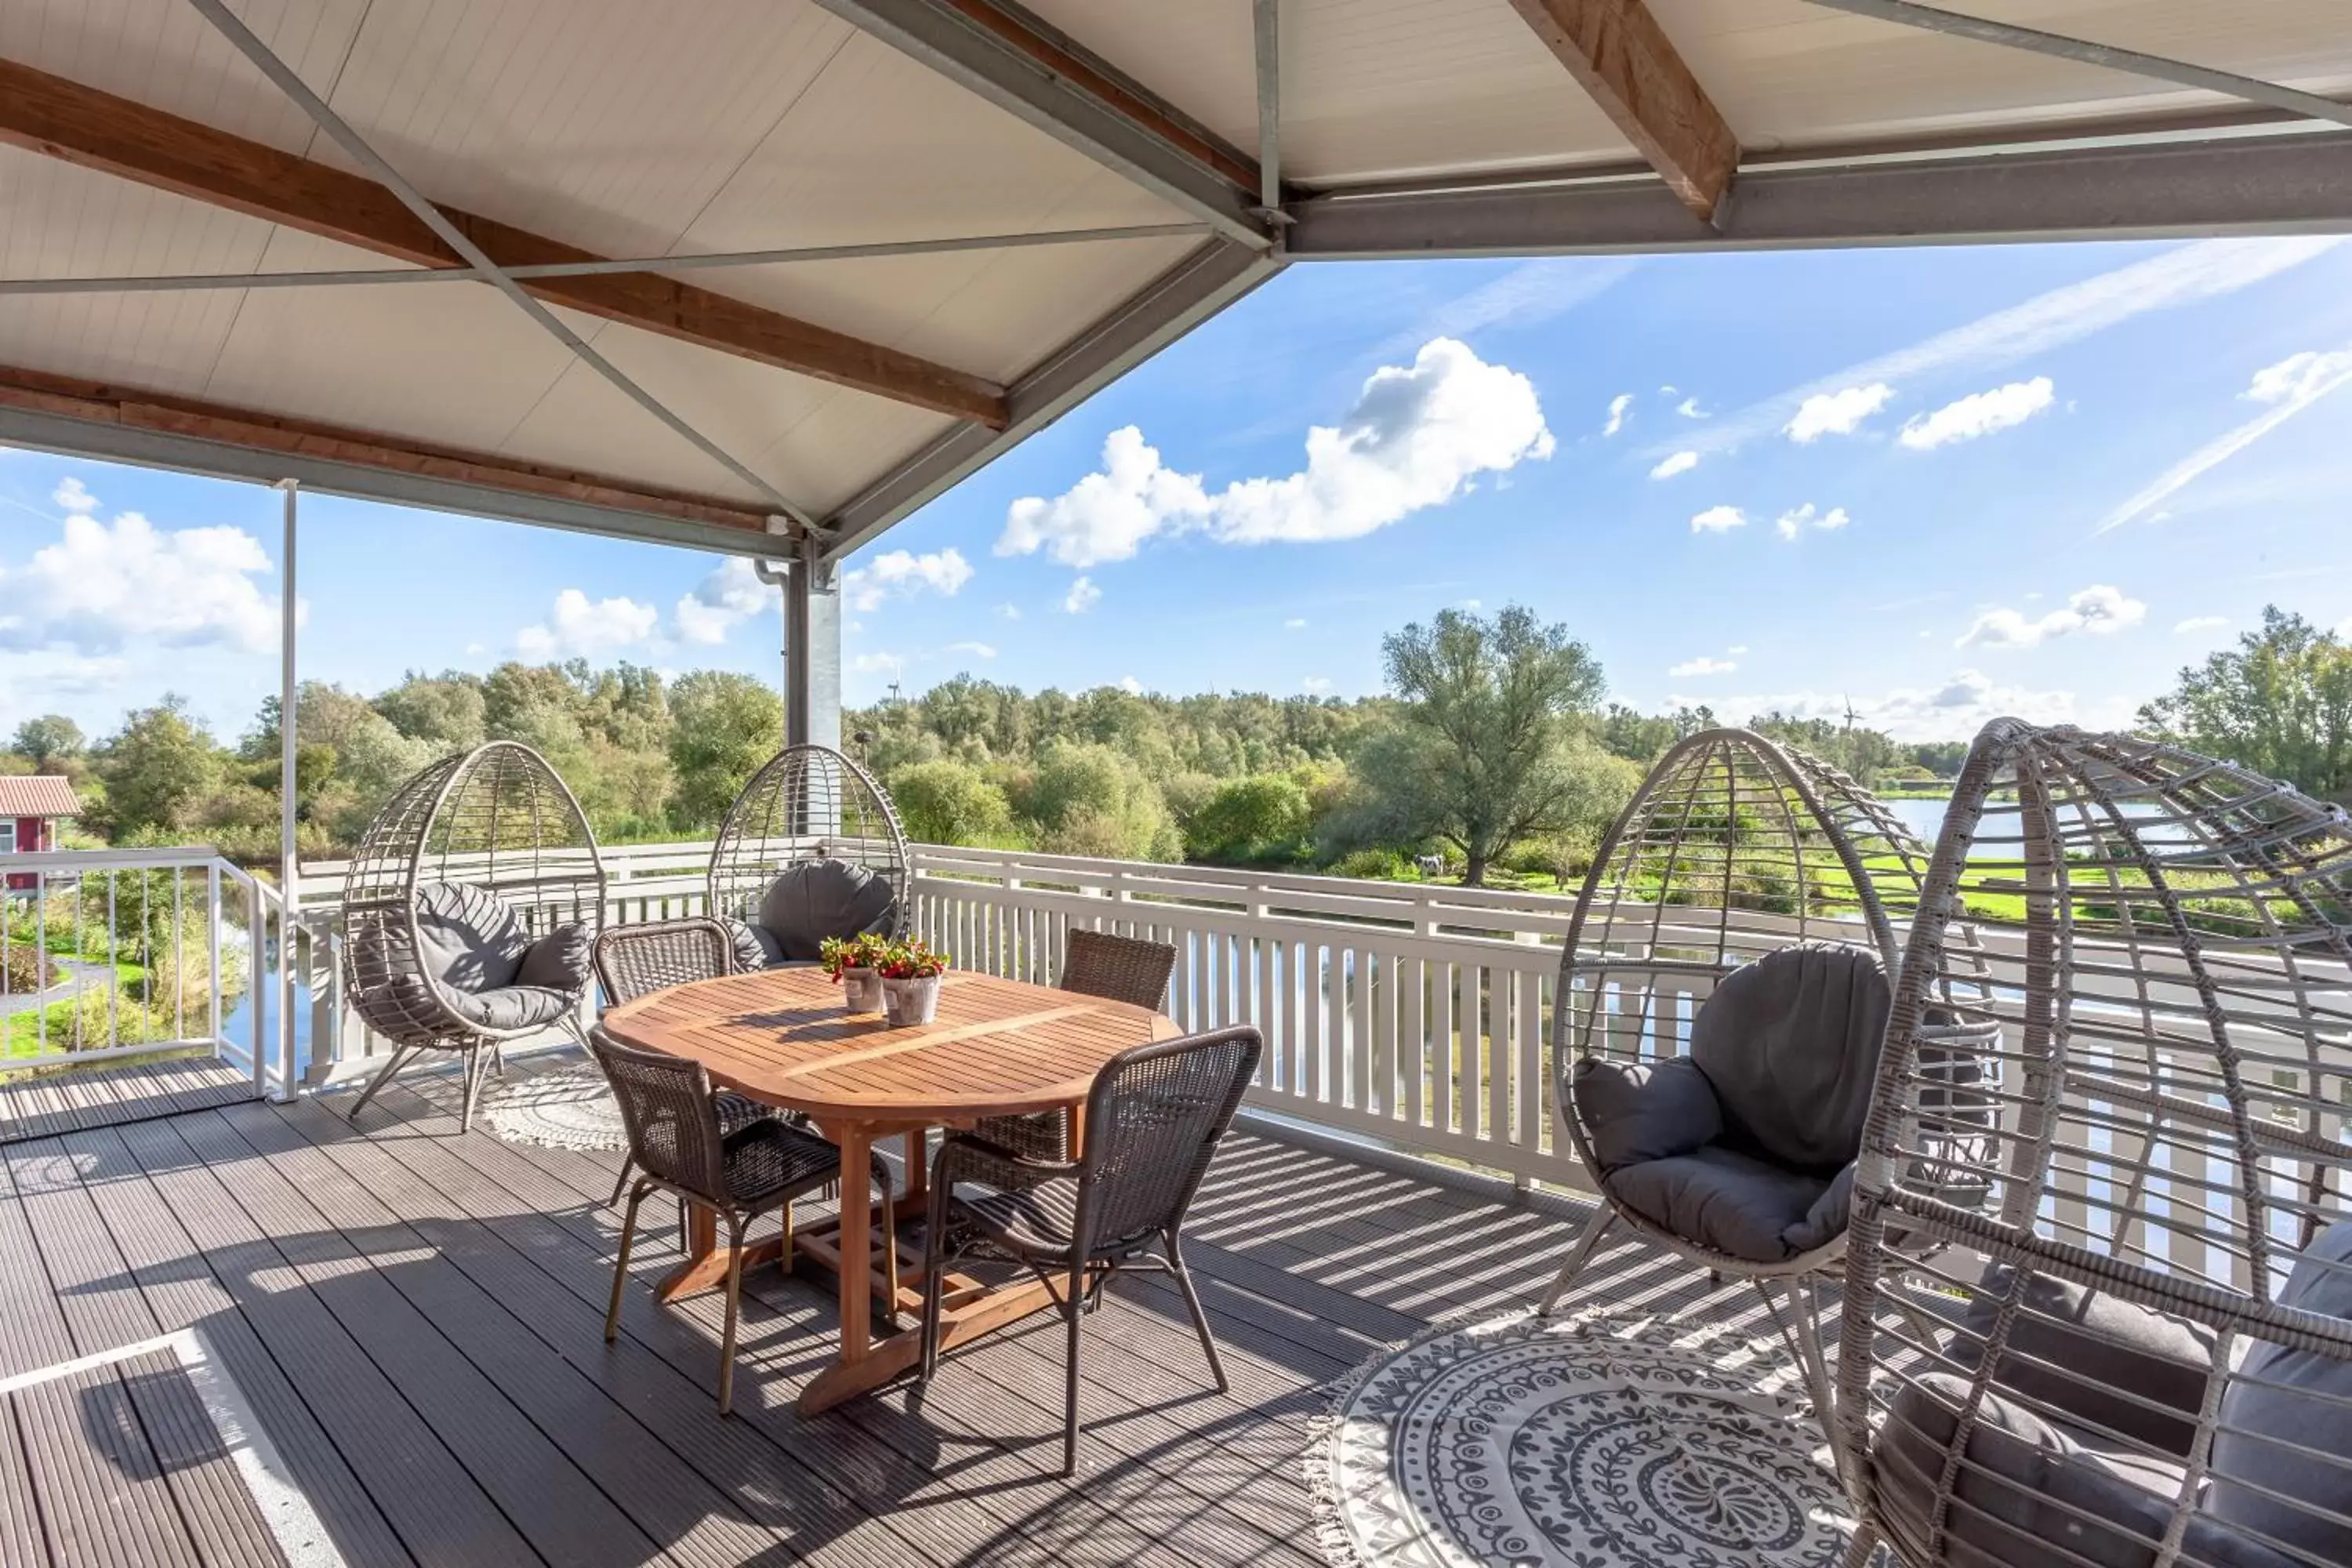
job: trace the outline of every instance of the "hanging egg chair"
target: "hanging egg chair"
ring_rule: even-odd
[[[2352,1225],[2344,1199],[2352,1090],[2352,828],[2342,811],[2246,770],[2163,743],[1999,720],[1976,740],[1934,855],[1892,1005],[1881,1070],[1857,1167],[1842,1318],[1836,1446],[1863,1528],[1853,1562],[1882,1539],[1910,1568],[2042,1566],[2287,1568],[2352,1562]],[[1981,1203],[1948,1202],[1949,1154],[1912,1103],[1919,1074],[1944,1044],[1941,1015],[2001,1030],[1996,1134],[1970,1150]],[[1934,1237],[1943,1253],[1893,1277],[1891,1237]],[[1953,931],[1972,921],[1987,951],[1958,950]]]
[[[391,1056],[352,1108],[354,1118],[400,1068],[423,1050],[454,1051],[465,1065],[464,1125],[469,1126],[481,1079],[503,1043],[556,1027],[581,1038],[580,1013],[591,982],[591,951],[604,914],[605,875],[591,828],[571,791],[538,752],[516,742],[496,742],[436,761],[401,784],[365,831],[347,869],[341,910],[345,999],[366,1026],[391,1043]]]
[[[904,833],[887,793],[855,761],[829,746],[804,744],[786,748],[754,774],[728,811],[714,844],[709,871],[709,912],[728,926],[740,971],[816,962],[823,939],[870,932],[900,938],[910,926],[910,861]]]

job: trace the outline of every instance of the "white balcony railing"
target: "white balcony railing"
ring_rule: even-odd
[[[0,1071],[111,1063],[206,1050],[252,1075],[257,1093],[284,1092],[299,1076],[293,1032],[278,1027],[281,913],[277,890],[205,847],[23,852],[0,857],[0,1029],[5,1029]],[[290,957],[299,969],[314,963],[306,932],[298,929]]]

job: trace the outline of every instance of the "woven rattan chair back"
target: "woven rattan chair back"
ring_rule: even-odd
[[[1173,945],[1092,931],[1069,931],[1058,987],[1064,991],[1128,1003],[1157,1011],[1161,1008],[1178,955]]]
[[[462,1017],[451,1006],[441,981],[421,963],[415,910],[418,889],[437,882],[483,889],[514,910],[535,937],[565,924],[583,925],[592,937],[601,925],[607,879],[592,829],[572,794],[539,752],[514,742],[496,742],[435,762],[403,784],[364,831],[346,872],[341,910],[345,997],[367,1026],[400,1047],[467,1044],[509,1037]]]
[[[590,1048],[608,1078],[626,1129],[632,1162],[656,1181],[720,1209],[730,1205],[724,1175],[722,1136],[709,1075],[700,1064],[626,1046],[599,1026],[589,1031]]]
[[[1179,1228],[1256,1070],[1263,1045],[1258,1029],[1245,1025],[1134,1047],[1115,1058],[1099,1074],[1087,1101],[1076,1224],[1079,1252]]]
[[[2352,1545],[2352,1320],[2280,1302],[2292,1268],[2352,1307],[2342,1232],[2325,1239],[2330,1256],[2300,1256],[2347,1215],[2345,1179],[2352,1171],[2352,827],[2342,812],[2247,771],[2161,743],[1999,720],[1976,739],[1933,856],[1895,997],[1856,1180],[1842,1314],[1836,1446],[1861,1519],[1914,1567],[2008,1561],[2189,1563],[2344,1561]],[[2135,1526],[2093,1522],[2077,1462],[2041,1458],[2043,1518],[2068,1516],[2073,1556],[2016,1545],[1996,1468],[2016,1476],[2016,1409],[2074,1427],[2125,1470],[2181,1476],[2145,1498]],[[1974,1169],[1956,1171],[1912,1089],[1958,1026],[1997,1026],[2004,1070],[1971,1089],[1998,1109],[1997,1136],[1979,1141]],[[2204,1340],[2178,1388],[2094,1343],[2115,1321],[2164,1325],[2171,1341]],[[2285,1353],[2336,1389],[2281,1434],[2248,1437],[2261,1404],[2277,1399]],[[1897,1235],[1941,1244],[1930,1265],[1894,1253]],[[1967,1208],[1947,1202],[1946,1184],[1973,1178],[1985,1198]],[[2318,1555],[2262,1556],[2256,1540],[2302,1542]],[[1957,933],[1980,923],[1999,967]]]
[[[761,899],[781,872],[798,861],[831,858],[860,867],[887,881],[894,897],[892,923],[885,934],[900,938],[911,928],[910,861],[904,834],[887,793],[855,761],[830,747],[804,744],[787,748],[760,769],[730,808],[717,836],[709,869],[709,914],[745,921],[756,921]]]
[[[680,920],[613,928],[600,934],[594,948],[594,968],[608,1005],[618,1005],[651,993],[696,981],[721,977],[734,973],[733,943],[726,928],[714,919],[693,917]]]

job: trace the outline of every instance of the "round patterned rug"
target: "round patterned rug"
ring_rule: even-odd
[[[1308,1454],[1328,1558],[1345,1568],[1834,1568],[1850,1542],[1851,1521],[1833,1474],[1813,1457],[1823,1440],[1787,1358],[1761,1358],[1754,1343],[1664,1321],[1590,1315],[1542,1319],[1526,1313],[1441,1328],[1373,1359],[1337,1395]]]
[[[519,1076],[497,1087],[483,1114],[490,1129],[500,1138],[548,1147],[583,1151],[608,1151],[626,1148],[626,1137],[618,1107],[602,1071],[592,1062]]]

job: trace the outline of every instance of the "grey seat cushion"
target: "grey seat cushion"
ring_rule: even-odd
[[[2205,1505],[2215,1519],[2263,1533],[2329,1563],[2352,1563],[2352,1529],[2309,1511],[2312,1507],[2352,1517],[2352,1360],[2258,1342],[2249,1353],[2224,1394],[2211,1455],[2215,1480]],[[2326,1316],[2352,1320],[2352,1222],[2339,1222],[2320,1234],[2297,1264],[2278,1297],[2279,1304]],[[2232,1476],[2285,1496],[2283,1501],[2231,1481]],[[2317,1449],[2330,1459],[2297,1453],[2283,1442]]]
[[[736,973],[750,973],[780,966],[784,961],[782,948],[774,935],[763,927],[732,918],[722,918],[721,923],[727,930],[732,949]]]
[[[758,923],[774,938],[783,960],[818,961],[823,940],[889,930],[895,912],[895,894],[889,882],[863,867],[826,858],[796,863],[779,875],[761,897]]]
[[[1585,1057],[1575,1063],[1570,1084],[1577,1112],[1599,1170],[1604,1173],[1631,1165],[1687,1154],[1721,1136],[1724,1124],[1712,1086],[1696,1064],[1685,1057],[1633,1065]]]
[[[450,1008],[468,1022],[483,1029],[503,1033],[537,1028],[556,1023],[579,1004],[580,993],[541,986],[517,984],[478,992],[450,991],[446,995]]]
[[[1829,1177],[1855,1160],[1892,996],[1884,966],[1875,953],[1853,947],[1815,944],[1776,951],[1724,976],[1692,1022],[1689,1054],[1714,1088],[1726,1124],[1725,1143],[1776,1163]]]
[[[2213,1337],[2210,1331],[2044,1274],[2028,1279],[1996,1379],[2000,1384],[2095,1426],[2112,1430],[2186,1459],[2213,1362]],[[1995,1324],[1999,1302],[2011,1289],[2011,1272],[2001,1266],[1990,1271],[1965,1311],[1947,1352],[1952,1361],[1973,1371]]]
[[[1736,1258],[1762,1263],[1778,1263],[1811,1248],[1796,1246],[1790,1237],[1808,1225],[1814,1206],[1832,1187],[1829,1180],[1782,1167],[1721,1145],[1706,1145],[1685,1155],[1640,1163],[1601,1174],[1607,1192],[1624,1207],[1688,1242]]]
[[[2037,1414],[2018,1402],[1989,1390],[1968,1441],[1948,1520],[1948,1536],[1941,1557],[1926,1556],[1936,1489],[1969,1390],[1965,1379],[1932,1372],[1897,1395],[1871,1457],[1869,1480],[1879,1513],[1908,1550],[1906,1560],[1978,1568],[2149,1568],[2170,1518],[2183,1476],[2181,1465]],[[2200,1515],[2189,1521],[2181,1562],[2205,1568],[2296,1568],[2292,1560]]]

